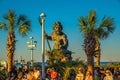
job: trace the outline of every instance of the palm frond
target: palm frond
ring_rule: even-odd
[[[102,21],[98,29],[99,31],[99,33],[98,33],[100,36],[100,38],[104,38],[102,39],[109,37],[107,36],[115,30],[114,19],[109,17],[105,18],[107,17],[103,17]]]
[[[30,24],[32,23],[30,21],[26,21],[22,24],[26,25],[31,26]]]
[[[100,39],[102,34],[103,34],[104,30],[101,28],[96,28],[94,31],[94,32],[96,39]]]
[[[94,27],[96,22],[97,22],[96,17],[96,11],[92,10],[92,12],[91,10],[88,16],[88,21],[90,25],[91,30],[93,27]]]
[[[85,18],[81,17],[79,17],[79,21],[80,31],[86,32],[87,28],[87,22]]]
[[[8,15],[11,17],[15,17],[15,12],[13,10],[9,10]]]
[[[18,27],[20,28],[18,29],[19,33],[24,37],[28,35],[27,34],[30,30],[31,32],[30,26],[29,28],[30,24],[28,25],[27,21],[26,23],[25,23]]]
[[[4,27],[4,30],[8,30],[8,29],[7,25],[1,22],[0,23],[0,29],[3,29]]]
[[[110,32],[106,31],[104,31],[100,37],[101,39],[105,39],[109,36]]]
[[[0,22],[0,29],[1,29],[6,25],[4,23]]]
[[[3,16],[5,20],[6,19],[8,21],[11,28],[11,29],[15,29],[13,27],[15,22],[15,18],[16,16],[14,11],[13,10],[9,10],[8,13],[7,13]]]
[[[101,25],[100,23],[100,27],[109,27],[114,26],[114,19],[109,17],[106,18],[105,16],[102,20]]]
[[[27,17],[24,15],[20,15],[18,18],[17,24],[20,25],[18,29],[19,33],[24,37],[27,36],[27,33],[32,30],[30,28],[31,24],[30,26],[31,23],[28,19],[27,21]]]
[[[18,18],[17,24],[21,24],[19,23],[26,20],[26,16],[24,15],[20,15]]]
[[[13,10],[9,10],[3,17],[3,18],[9,20],[7,19],[11,18],[15,17],[15,12]]]

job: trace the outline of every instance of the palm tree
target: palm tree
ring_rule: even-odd
[[[92,71],[93,74],[93,72],[94,56],[96,56],[97,60],[100,61],[100,44],[99,40],[101,39],[105,39],[107,38],[109,34],[113,32],[115,28],[114,23],[114,19],[110,17],[103,17],[103,18],[99,26],[97,24],[96,11],[92,10],[87,17],[79,17],[79,24],[81,32],[83,32],[84,38],[84,44],[85,52],[87,56],[88,64],[88,70]],[[97,64],[99,65],[99,61]]]
[[[13,60],[15,48],[16,41],[15,38],[15,31],[17,27],[20,34],[22,34],[23,38],[24,37],[26,36],[28,31],[30,31],[30,21],[28,20],[27,19],[25,15],[21,15],[17,16],[13,10],[9,10],[8,13],[7,12],[4,16],[4,19],[8,21],[8,24],[1,22],[0,23],[0,29],[4,28],[6,30],[10,33],[8,33],[7,44],[7,48],[6,46],[7,50],[8,64],[8,72],[10,72],[12,70],[13,66]]]

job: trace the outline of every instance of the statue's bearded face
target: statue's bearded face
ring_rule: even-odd
[[[61,28],[58,24],[54,29],[57,34],[60,34],[61,32]]]

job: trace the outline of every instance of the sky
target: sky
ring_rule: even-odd
[[[99,24],[101,20],[104,16],[109,17],[109,16],[113,18],[114,18],[116,27],[114,33],[110,34],[108,38],[104,40],[100,40],[101,44],[101,61],[120,61],[120,42],[119,44],[120,38],[120,13],[120,0],[0,0],[0,22],[3,22],[8,23],[3,19],[3,15],[9,11],[11,9],[15,11],[17,15],[23,14],[27,16],[27,17],[31,22],[31,26],[32,32],[29,32],[28,36],[24,38],[18,34],[17,29],[16,30],[16,40],[17,40],[15,53],[14,54],[14,59],[16,60],[20,60],[20,56],[27,61],[31,60],[30,59],[30,50],[28,49],[28,45],[25,43],[29,41],[31,36],[35,37],[34,38],[34,41],[37,41],[37,45],[34,49],[33,54],[34,55],[33,57],[34,61],[42,61],[42,56],[41,51],[42,41],[42,29],[38,21],[38,18],[42,12],[46,14],[45,23],[45,31],[49,36],[53,31],[53,26],[54,22],[59,21],[62,23],[63,27],[63,32],[66,34],[69,41],[69,45],[68,50],[69,50],[75,53],[73,54],[72,55],[73,59],[79,58],[83,60],[86,60],[86,56],[85,54],[82,46],[83,42],[84,39],[82,34],[79,29],[79,24],[78,20],[80,16],[84,16],[83,17],[87,16],[90,11],[90,10],[94,10],[97,12],[97,16],[98,24]],[[5,30],[0,30],[0,60],[7,60],[6,43],[8,32],[4,31]],[[47,45],[45,41],[45,50],[49,50]],[[51,47],[53,47],[53,44],[51,40],[50,43]]]

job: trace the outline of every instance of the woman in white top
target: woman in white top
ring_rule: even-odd
[[[105,75],[106,75],[103,80],[113,80],[113,76],[111,72],[108,70],[106,70]]]

